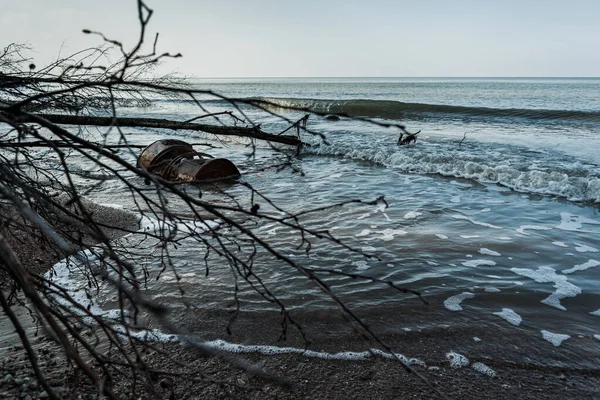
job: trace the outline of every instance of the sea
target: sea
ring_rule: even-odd
[[[351,358],[364,353],[346,353],[345,338],[356,334],[339,316],[341,301],[381,338],[394,338],[389,346],[410,358],[412,344],[425,337],[435,341],[437,354],[421,360],[428,365],[469,365],[469,360],[482,362],[493,371],[495,365],[521,365],[565,371],[597,371],[600,366],[600,78],[256,78],[248,79],[189,79],[186,86],[202,91],[195,99],[156,95],[148,105],[118,108],[118,115],[186,121],[205,114],[231,111],[239,120],[225,114],[203,118],[195,122],[247,126],[260,124],[262,131],[278,134],[308,113],[306,130],[288,130],[306,143],[299,152],[289,146],[188,131],[121,128],[129,143],[144,145],[165,137],[198,143],[197,150],[232,160],[242,172],[238,182],[182,187],[184,191],[215,205],[248,210],[256,203],[266,219],[223,208],[223,214],[240,223],[267,246],[255,246],[238,230],[220,226],[227,247],[242,259],[252,260],[254,277],[233,268],[231,259],[210,251],[193,235],[208,236],[208,228],[180,229],[181,243],[168,249],[170,264],[160,262],[166,251],[159,244],[130,237],[131,256],[146,272],[145,295],[182,313],[181,323],[188,331],[231,351],[294,352],[310,356]],[[241,320],[260,321],[279,317],[282,306],[305,325],[321,324],[320,336],[332,335],[340,348],[320,354],[317,340],[303,353],[304,346],[277,341],[279,325],[262,335],[235,339],[225,327],[238,309]],[[73,154],[73,170],[89,199],[145,216],[143,233],[160,225],[150,207],[135,201],[123,182]],[[64,262],[54,267],[54,276],[105,311],[115,308],[117,297],[107,283],[97,291]],[[401,127],[418,134],[416,144],[397,146]],[[191,214],[187,204],[171,196],[169,208],[178,215]],[[116,129],[93,128],[105,141],[119,141]],[[311,270],[327,284],[325,291],[296,266]],[[280,221],[301,223],[307,229],[303,234]],[[244,323],[234,321],[230,330],[244,333]],[[387,282],[422,295],[398,291]],[[324,117],[332,113],[341,116],[338,122]],[[143,179],[132,175],[130,181],[142,185]],[[123,155],[135,163],[135,153]],[[101,185],[92,173],[102,175]]]

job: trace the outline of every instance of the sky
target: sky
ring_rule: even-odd
[[[302,0],[147,0],[147,5],[155,11],[148,27],[148,43],[159,32],[158,52],[182,53],[183,57],[160,64],[159,72],[201,77],[553,77],[600,77],[600,0]],[[0,0],[0,47],[15,42],[32,46],[34,63],[40,66],[85,48],[102,43],[99,36],[82,34],[82,29],[101,31],[108,37],[122,41],[127,48],[133,46],[139,35],[136,0]]]

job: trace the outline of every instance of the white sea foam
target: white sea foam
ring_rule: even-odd
[[[484,288],[484,291],[489,293],[493,293],[500,292],[500,289],[499,289],[495,287],[488,286]]]
[[[511,161],[504,157],[501,161],[497,155],[488,153],[489,157],[474,161],[472,157],[467,154],[448,157],[447,151],[432,152],[430,148],[416,148],[409,152],[389,150],[376,150],[371,146],[356,147],[356,144],[342,139],[334,143],[307,148],[306,151],[317,154],[340,155],[353,159],[370,160],[386,166],[400,169],[419,174],[440,174],[445,176],[472,179],[477,181],[499,183],[508,188],[523,192],[551,194],[577,201],[587,200],[596,202],[600,202],[600,180],[594,170],[588,170],[588,177],[582,177],[579,168],[571,174],[567,171],[557,171],[553,169],[544,170],[537,168],[523,169],[518,166],[529,161],[516,154]],[[451,180],[451,184],[472,188],[472,184],[465,184]],[[490,203],[501,204],[504,200],[485,200]]]
[[[379,212],[384,213],[387,207],[385,204],[379,204],[374,211],[375,213]]]
[[[501,236],[502,237],[498,237],[497,239],[507,241],[512,240],[512,238],[511,237]]]
[[[461,202],[461,197],[459,196],[452,196],[450,200],[450,202],[457,204]]]
[[[597,249],[593,247],[581,244],[575,243],[576,247],[575,248],[576,251],[585,253],[586,252],[594,252],[592,253],[598,252],[598,249]]]
[[[480,248],[479,253],[483,255],[497,256],[501,256],[501,254],[495,251],[485,248]]]
[[[568,248],[569,246],[563,242],[557,241],[553,242],[552,243],[552,244],[559,247]]]
[[[102,316],[112,323],[112,328],[116,333],[126,334],[127,330],[122,324],[121,317],[122,310],[103,310],[93,301],[93,297],[88,287],[87,280],[81,280],[82,271],[76,266],[72,265],[80,262],[93,263],[99,258],[93,253],[99,249],[91,248],[79,252],[67,259],[62,260],[55,264],[49,271],[45,273],[44,277],[65,290],[72,300],[76,302],[81,308],[72,303],[62,296],[53,296],[54,300],[61,304],[66,308],[70,310],[73,314],[82,316],[83,323],[93,326],[96,322],[94,316]],[[175,335],[166,334],[156,329],[133,331],[130,328],[129,333],[132,337],[144,340],[159,341],[164,342],[178,340]],[[125,310],[122,315],[127,318],[128,314]],[[83,312],[84,308],[88,312]]]
[[[593,334],[594,338],[600,341],[600,334],[594,334],[594,336]]]
[[[370,351],[356,352],[347,352],[331,353],[323,351],[317,351],[291,347],[283,347],[264,345],[246,345],[231,343],[221,340],[217,340],[202,343],[202,345],[211,348],[232,353],[257,353],[269,356],[285,354],[295,354],[310,358],[315,358],[329,360],[339,360],[346,361],[365,360],[373,358],[373,356],[377,356],[388,359],[400,359],[405,365],[416,365],[426,367],[426,365],[422,360],[415,358],[409,358],[399,353],[390,353],[377,349],[371,349]]]
[[[596,260],[590,259],[590,260],[582,264],[576,265],[572,268],[568,269],[562,271],[563,274],[568,274],[579,271],[583,271],[592,268],[599,266],[600,266],[600,262]]]
[[[476,342],[481,342],[482,340],[478,337],[473,337],[473,340]]]
[[[359,233],[354,236],[359,237],[365,237],[370,235],[371,234],[371,230],[369,229],[364,229]]]
[[[307,350],[298,348],[257,345],[245,345],[229,343],[222,340],[217,340],[206,342],[196,342],[202,347],[235,353],[259,353],[265,355],[288,354],[298,354],[306,357],[333,360],[365,360],[377,356],[389,359],[400,359],[405,365],[427,366],[422,360],[415,358],[410,358],[398,353],[391,354],[378,349],[361,352],[350,352],[330,353],[322,351]],[[61,260],[44,276],[64,288],[72,298],[91,314],[113,320],[112,329],[121,334],[126,334],[126,329],[121,323],[121,310],[103,310],[91,300],[91,296],[87,291],[87,281],[83,281],[80,286],[76,282],[82,281],[75,276],[81,272],[75,268],[67,269],[67,260]],[[141,340],[159,342],[168,342],[179,341],[183,339],[175,335],[164,333],[156,329],[135,331],[129,329],[128,333],[133,337]],[[78,257],[93,263],[97,258],[91,248],[79,253]],[[57,297],[56,301],[62,301],[66,307],[71,307],[74,313],[82,314],[83,312],[78,310],[65,300]],[[93,324],[95,320],[88,315],[83,321],[89,324]],[[123,316],[127,319],[129,314],[124,311]]]
[[[511,324],[517,326],[519,326],[522,321],[522,317],[511,309],[507,308],[503,308],[502,311],[493,313],[491,314],[496,315],[502,318]]]
[[[502,227],[487,223],[478,221],[475,220],[466,216],[457,214],[451,217],[455,219],[466,220],[476,225],[487,227],[495,229],[502,229]]]
[[[564,341],[570,338],[570,335],[564,334],[553,333],[549,331],[543,330],[541,330],[544,339],[553,344],[553,345],[557,347],[561,345],[563,341]]]
[[[451,367],[456,369],[465,367],[469,365],[469,361],[467,357],[458,353],[451,351],[446,354],[446,358],[449,362]]]
[[[474,259],[476,260],[471,260],[463,262],[461,264],[465,266],[468,267],[489,266],[493,266],[497,263],[491,260],[483,259]]]
[[[526,233],[525,230],[542,230],[540,231],[546,230],[550,230],[553,228],[544,226],[536,225],[523,225],[515,230],[517,231],[517,232],[525,235],[529,235],[529,233]]]
[[[555,270],[553,268],[546,266],[542,266],[537,270],[518,268],[513,268],[510,270],[518,275],[527,277],[534,280],[539,283],[554,283],[555,292],[541,302],[548,305],[563,310],[567,309],[561,305],[560,300],[569,297],[574,297],[581,293],[581,289],[578,287],[567,281],[567,277],[564,275],[557,275]]]
[[[444,301],[444,305],[448,310],[453,311],[459,311],[463,310],[461,304],[463,300],[473,298],[474,294],[470,292],[463,292],[463,293],[453,296],[450,297]]]
[[[494,377],[496,376],[496,372],[491,368],[480,362],[476,362],[471,365],[471,366],[475,371],[493,378]]]
[[[415,219],[419,216],[422,215],[422,212],[414,211],[413,211],[406,213],[404,216],[405,219]]]
[[[437,237],[441,239],[448,239],[448,236],[441,234],[436,234]]]
[[[453,180],[450,183],[457,186],[469,188],[472,187],[472,184],[468,183],[463,183]]]
[[[407,234],[408,232],[404,230],[398,229],[399,230],[389,229],[385,229],[384,231],[380,232],[382,236],[380,236],[380,239],[384,241],[391,241],[393,240],[395,236],[402,236]]]
[[[106,207],[120,210],[124,210],[124,206],[122,204],[110,203],[99,203],[100,206],[102,206]]]
[[[367,262],[363,260],[358,260],[360,261],[355,261],[351,264],[355,265],[357,270],[366,270],[370,268],[370,266]]]
[[[596,316],[599,316],[600,318],[600,309],[598,309],[598,310],[590,312],[589,314]]]
[[[460,237],[465,239],[478,238],[482,236],[478,235],[460,235]]]
[[[599,225],[600,222],[589,218],[576,215],[566,212],[560,212],[561,219],[561,223],[555,228],[567,231],[580,231],[584,224],[592,224]]]
[[[491,212],[491,209],[489,208],[485,208],[481,210],[480,211],[480,212],[485,213],[487,212]]]

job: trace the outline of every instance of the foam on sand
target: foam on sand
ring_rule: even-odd
[[[573,268],[567,269],[562,271],[563,274],[568,274],[579,271],[583,271],[592,268],[599,266],[600,266],[600,262],[596,260],[591,259],[585,263],[577,265],[576,264]]]
[[[496,372],[492,369],[486,365],[480,362],[476,362],[471,365],[471,366],[475,371],[493,378],[494,377],[496,377]]]
[[[473,298],[474,294],[470,292],[463,292],[463,293],[453,296],[450,297],[444,301],[444,305],[448,310],[453,311],[459,311],[463,310],[462,306],[459,304],[461,304],[463,300]]]
[[[520,268],[512,268],[511,271],[518,275],[527,277],[539,283],[554,283],[555,292],[541,302],[545,304],[565,311],[567,309],[561,305],[560,300],[569,297],[574,297],[581,293],[581,289],[578,287],[567,281],[567,277],[564,275],[558,275],[553,268],[546,266],[542,266],[535,270]]]
[[[282,347],[266,345],[246,345],[231,343],[221,340],[215,340],[201,343],[206,347],[232,353],[257,353],[270,356],[285,354],[295,354],[310,358],[315,358],[329,360],[341,360],[345,361],[366,360],[371,359],[376,356],[388,359],[398,359],[407,365],[416,365],[425,367],[426,365],[422,360],[415,358],[409,358],[401,354],[397,353],[392,354],[378,349],[371,349],[367,351],[359,352],[347,352],[331,353],[323,351],[317,351],[291,347]]]
[[[515,326],[519,326],[522,321],[522,317],[511,309],[507,308],[503,308],[502,311],[498,312],[494,312],[493,315],[496,315],[502,318],[511,324]]]
[[[557,347],[561,345],[563,341],[564,341],[570,338],[570,335],[564,334],[553,333],[549,331],[543,330],[541,330],[544,339],[548,341]]]
[[[43,276],[47,279],[66,291],[69,296],[79,307],[62,296],[52,295],[53,300],[70,310],[73,314],[82,316],[83,323],[93,326],[97,323],[95,317],[104,317],[107,322],[111,323],[111,328],[116,332],[124,335],[128,334],[132,337],[142,340],[165,342],[174,341],[178,339],[175,335],[166,334],[155,329],[132,331],[131,328],[127,329],[122,323],[120,317],[122,312],[118,309],[114,310],[102,310],[93,300],[92,292],[95,290],[88,288],[87,280],[83,280],[79,277],[82,273],[79,268],[72,264],[83,261],[90,263],[97,261],[98,257],[93,253],[100,250],[92,248],[81,251],[72,257],[59,261]],[[127,317],[127,312],[124,312],[122,316]],[[126,323],[128,318],[124,318]],[[83,312],[84,308],[87,312]]]
[[[114,323],[110,327],[117,333],[130,336],[141,340],[155,342],[179,342],[184,340],[176,335],[164,333],[156,329],[133,331],[130,326],[128,330],[121,323],[121,310],[103,310],[92,300],[92,296],[87,291],[87,281],[83,281],[73,275],[82,273],[76,268],[69,268],[66,260],[62,260],[55,265],[51,271],[47,272],[46,277],[65,289],[70,296],[93,316],[102,316]],[[201,346],[212,349],[234,353],[259,353],[264,355],[297,354],[306,357],[330,360],[366,360],[377,356],[388,359],[396,359],[407,365],[427,366],[422,360],[415,358],[410,358],[398,353],[390,353],[377,349],[360,352],[346,352],[332,353],[321,351],[316,351],[299,348],[270,346],[264,345],[246,345],[229,343],[222,340],[216,340],[207,342],[196,342]],[[96,258],[92,248],[81,252],[78,257],[92,263]],[[55,299],[65,306],[71,308],[74,313],[83,314],[83,312],[60,297]],[[83,318],[84,322],[91,325],[95,323],[94,317],[88,315]],[[128,319],[128,315],[125,311],[122,315]],[[73,260],[69,264],[73,266]]]
[[[469,361],[467,357],[458,353],[452,351],[446,354],[446,358],[449,362],[451,367],[456,369],[465,367],[469,365]]]

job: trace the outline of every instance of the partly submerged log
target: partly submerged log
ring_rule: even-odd
[[[33,114],[33,116],[45,119],[53,124],[70,125],[109,126],[132,127],[157,128],[177,130],[187,130],[200,131],[217,135],[237,136],[246,137],[295,146],[299,146],[303,143],[296,137],[288,135],[275,135],[264,132],[258,127],[225,126],[168,120],[164,119],[146,118],[138,118],[85,116],[54,114]],[[19,122],[35,122],[34,118],[28,120],[27,113],[18,117]]]
[[[138,158],[137,166],[145,168],[149,172],[158,175],[170,181],[187,182],[210,182],[224,180],[234,179],[240,176],[240,173],[236,166],[229,160],[221,158],[215,158],[209,154],[195,151],[191,145],[186,142],[175,139],[163,139],[155,142],[143,149]]]
[[[411,143],[416,143],[417,139],[417,135],[422,131],[419,130],[418,132],[414,133],[406,133],[406,137],[404,136],[405,132],[401,133],[399,138],[397,142],[398,145],[407,145]]]

